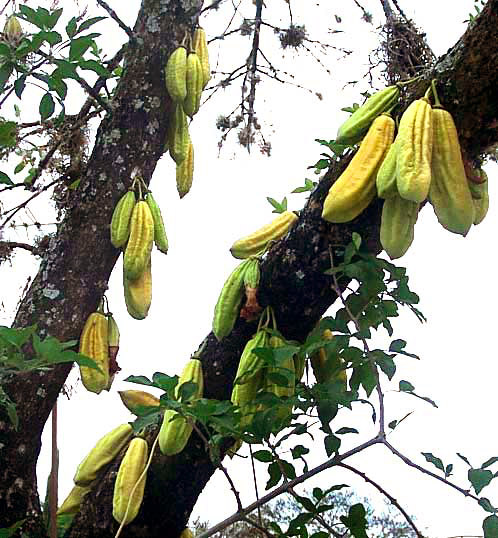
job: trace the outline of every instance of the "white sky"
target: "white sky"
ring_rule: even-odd
[[[285,70],[296,69],[298,82],[324,94],[323,102],[299,89],[270,82],[258,88],[257,107],[266,134],[271,134],[272,158],[262,157],[256,147],[250,155],[229,143],[218,158],[215,117],[233,109],[239,95],[237,86],[205,104],[190,126],[195,149],[195,173],[193,189],[181,202],[176,194],[174,162],[167,155],[161,159],[150,185],[162,208],[170,243],[169,255],[153,252],[153,303],[147,320],[135,321],[127,315],[123,298],[120,259],[111,277],[107,295],[123,335],[118,359],[122,370],[110,392],[98,396],[84,391],[74,370],[69,381],[76,389],[71,399],[59,398],[60,501],[69,491],[76,466],[99,437],[119,423],[133,419],[121,404],[117,391],[136,387],[121,381],[131,374],[177,373],[210,329],[213,308],[224,281],[236,263],[228,250],[233,241],[272,219],[266,195],[280,200],[287,195],[290,209],[301,209],[307,194],[288,195],[293,189],[316,176],[306,168],[318,159],[321,149],[314,138],[332,139],[346,115],[339,109],[361,99],[360,92],[368,88],[367,82],[343,89],[348,81],[360,79],[367,70],[367,54],[376,44],[375,27],[383,21],[376,2],[362,2],[375,14],[373,27],[359,20],[361,14],[351,1],[341,3],[342,11],[293,0],[295,23],[305,23],[312,39],[322,39],[328,25],[348,31],[328,39],[331,44],[359,50],[345,61],[323,59],[333,73],[327,76],[309,56],[298,57],[288,52]],[[498,217],[495,209],[497,166],[489,166],[491,208],[487,218],[464,239],[441,229],[428,205],[420,214],[413,246],[398,264],[407,266],[412,289],[421,296],[421,308],[429,320],[423,327],[408,311],[397,320],[395,336],[408,340],[408,349],[420,355],[423,360],[399,359],[394,389],[401,378],[413,382],[418,393],[432,397],[440,405],[438,410],[408,395],[387,392],[387,422],[415,411],[390,437],[392,443],[419,464],[428,466],[419,452],[430,452],[455,465],[455,482],[466,488],[466,467],[454,453],[464,453],[476,467],[498,452],[494,431],[496,400],[494,385],[498,372],[493,345],[497,293],[495,285],[495,259],[489,246],[494,245]],[[379,446],[353,458],[350,462],[382,484],[416,519],[431,538],[482,534],[481,523],[486,513],[472,501],[395,460]],[[464,20],[473,8],[473,1],[401,1],[401,6],[426,33],[435,54],[444,54],[465,30]],[[234,512],[237,507],[223,476],[214,475],[193,511],[213,524]],[[15,274],[9,266],[0,268],[0,277],[15,293],[2,295],[8,323],[27,276],[37,271],[29,256],[21,251],[15,258]],[[370,487],[340,470],[328,471],[306,487],[345,482],[355,487],[360,495],[380,499]],[[253,501],[250,466],[247,460],[228,463],[245,504]],[[337,425],[361,426],[361,441],[373,432],[368,407],[356,405],[353,413],[342,413]],[[225,41],[219,62],[242,62],[248,52],[249,42],[238,39]],[[39,486],[43,494],[49,469],[50,429],[46,427],[39,465]],[[124,34],[112,24],[103,23],[95,28],[106,33],[101,45],[118,49]],[[276,65],[281,64],[282,51],[271,47],[275,40],[270,30],[261,38]],[[116,0],[108,2],[128,24],[133,25],[135,12]],[[201,22],[210,36],[217,34],[224,25],[214,13]],[[326,456],[318,441],[309,462],[318,465]],[[490,485],[481,494],[497,502],[497,485]],[[267,5],[285,15],[286,3],[270,0]],[[218,45],[209,48],[213,67],[218,56]],[[41,203],[34,212],[40,222],[46,222]],[[350,434],[344,438],[343,448],[360,439]],[[26,240],[26,235],[17,229],[11,239]],[[261,491],[266,479],[263,465],[259,473]],[[252,17],[252,4],[246,0],[245,16]],[[332,20],[335,12],[343,18],[340,27]],[[73,5],[69,0],[61,0],[61,7]],[[273,18],[274,25],[285,23]],[[89,11],[95,13],[93,0]]]

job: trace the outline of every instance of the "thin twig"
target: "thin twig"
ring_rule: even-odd
[[[383,439],[382,442],[391,452],[400,458],[403,462],[412,467],[417,469],[423,473],[428,475],[446,484],[455,489],[461,493],[465,496],[473,499],[478,502],[481,500],[476,496],[470,493],[470,491],[463,489],[444,478],[424,468],[413,462],[408,458],[401,453],[396,449],[385,439]]]
[[[400,511],[405,518],[409,525],[412,527],[418,538],[424,538],[423,534],[419,531],[412,519],[409,515],[402,507],[395,498],[391,495],[378,484],[361,471],[347,464],[343,463],[339,463],[338,466],[347,469],[352,472],[362,477],[365,481],[369,483],[373,486],[386,497],[387,497],[392,504]]]
[[[135,36],[132,30],[121,20],[113,9],[103,0],[97,0],[97,3],[107,11],[112,19],[126,32],[130,39],[130,40],[134,40]]]
[[[6,248],[11,249],[18,248],[26,250],[30,252],[35,255],[39,256],[40,255],[40,251],[39,250],[36,246],[25,243],[6,241],[0,241],[0,249],[2,248]]]
[[[207,538],[233,524],[249,514],[253,511],[260,505],[262,506],[281,494],[289,491],[289,488],[292,488],[302,483],[312,477],[336,465],[340,462],[364,450],[369,447],[383,442],[382,438],[377,436],[342,454],[331,458],[318,466],[288,482],[283,484],[264,496],[258,501],[252,503],[241,511],[237,512],[223,521],[203,532],[198,534],[196,538]]]
[[[28,205],[30,201],[59,182],[60,180],[59,178],[45,186],[39,191],[34,194],[29,198],[15,208],[6,213],[11,213],[0,226],[2,228],[22,209]]]

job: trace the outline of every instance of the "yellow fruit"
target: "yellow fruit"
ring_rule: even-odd
[[[111,243],[117,248],[121,247],[126,244],[130,231],[129,227],[131,217],[136,201],[135,195],[133,191],[129,191],[120,198],[113,212],[110,229],[111,231]]]
[[[146,201],[148,205],[152,215],[154,224],[154,242],[157,248],[162,252],[166,254],[168,250],[168,241],[162,216],[159,206],[153,197],[150,191],[147,194]]]
[[[177,190],[179,194],[180,198],[182,198],[190,191],[192,184],[193,180],[194,164],[194,150],[192,142],[189,139],[187,154],[184,160],[177,166],[176,171],[176,180]]]
[[[118,471],[114,487],[113,500],[113,516],[115,520],[126,525],[133,521],[138,514],[143,498],[146,480],[146,476],[143,472],[146,466],[148,455],[148,446],[146,440],[142,438],[136,437],[130,443]]]
[[[133,413],[136,414],[137,408],[141,406],[154,407],[159,406],[160,402],[159,398],[147,392],[138,390],[128,390],[124,391],[118,391],[122,401],[126,408]]]
[[[198,112],[200,105],[200,101],[203,88],[203,74],[201,62],[197,54],[194,52],[188,54],[187,58],[186,81],[187,94],[185,99],[183,102],[183,108],[185,113],[191,118]]]
[[[245,260],[234,269],[226,281],[222,289],[215,307],[212,326],[213,333],[219,342],[231,332],[239,315],[239,311],[244,294],[244,273],[247,268],[249,260]]]
[[[141,320],[146,318],[151,304],[152,296],[152,284],[151,263],[151,259],[149,255],[149,261],[139,278],[133,280],[129,280],[124,272],[123,275],[123,283],[126,306],[129,314],[135,319]]]
[[[391,259],[396,259],[402,257],[407,251],[414,239],[414,227],[418,217],[419,208],[420,204],[401,198],[398,194],[385,200],[383,206],[380,233],[380,240],[383,247]]]
[[[168,146],[170,155],[177,165],[180,165],[187,157],[191,141],[188,129],[187,117],[181,105],[177,104],[174,108],[170,117],[170,121],[168,129]]]
[[[358,150],[347,167],[331,187],[324,203],[322,214],[322,218],[330,222],[337,223],[349,222],[359,215],[374,199],[376,191],[376,177],[378,168],[381,164],[389,147],[393,143],[394,127],[394,121],[390,116],[383,114],[375,119],[369,129]]]
[[[420,203],[427,198],[431,181],[431,169],[433,134],[432,109],[426,97],[412,102],[401,117],[397,139],[397,161],[396,168],[398,192],[404,199]]]
[[[208,49],[205,31],[201,28],[197,28],[194,33],[193,42],[193,47],[197,54],[200,60],[202,68],[203,82],[203,89],[210,79],[211,75],[209,61]]]
[[[257,230],[251,234],[236,241],[232,246],[230,251],[235,258],[244,259],[260,253],[266,248],[270,241],[275,241],[283,237],[289,230],[292,225],[299,217],[292,211],[284,211],[270,223]]]
[[[253,353],[254,348],[264,347],[268,344],[269,336],[265,330],[260,330],[246,343],[239,362],[238,368],[234,382],[231,398],[232,403],[241,407],[251,404],[260,388],[262,388],[263,378],[264,360]]]
[[[338,380],[345,383],[347,379],[346,372],[342,367],[343,363],[342,359],[336,354],[329,353],[324,346],[311,356],[311,365],[316,379],[318,383],[326,383],[334,380]],[[322,333],[322,339],[328,341],[333,340],[333,332],[329,329],[325,329]]]
[[[336,142],[340,144],[353,144],[358,142],[365,134],[376,117],[392,108],[397,101],[399,96],[399,91],[398,87],[394,85],[385,88],[371,95],[361,107],[357,108],[351,116],[343,123],[339,129]]]
[[[124,446],[127,444],[133,433],[132,427],[128,424],[122,424],[101,438],[85,458],[78,466],[74,479],[75,484],[82,487],[89,486],[97,477],[100,471],[116,457]]]
[[[377,172],[376,180],[377,196],[384,199],[398,194],[397,188],[396,171],[397,149],[396,139],[390,146],[384,159]]]
[[[450,113],[440,108],[435,108],[432,113],[434,138],[432,157],[432,179],[429,194],[429,199],[440,224],[446,229],[454,233],[460,234],[465,236],[474,222],[474,207],[462,159],[456,128]]]
[[[91,486],[86,486],[84,487],[75,485],[70,492],[62,504],[57,511],[57,515],[72,515],[78,513],[80,509],[80,505],[85,495],[91,490]]]
[[[185,447],[193,430],[193,424],[191,419],[187,419],[175,411],[170,409],[165,412],[159,434],[159,446],[162,453],[166,455],[170,456],[180,453]],[[196,359],[190,359],[184,368],[175,389],[175,398],[181,401],[185,401],[181,397],[181,386],[187,383],[196,383],[196,388],[186,401],[189,401],[202,398],[203,394],[203,381],[202,364],[200,360]]]
[[[108,321],[105,315],[99,312],[93,312],[87,319],[80,337],[79,348],[80,353],[94,360],[101,371],[85,366],[80,366],[80,371],[82,382],[86,389],[97,394],[106,389],[109,383],[109,360],[108,337]]]
[[[138,279],[142,274],[146,268],[149,262],[154,239],[154,220],[148,204],[144,201],[140,201],[136,203],[132,213],[130,224],[130,236],[124,254],[123,262],[124,272],[127,279],[132,280]]]
[[[187,93],[186,81],[187,63],[187,50],[183,47],[179,47],[170,55],[165,68],[165,80],[167,90],[172,100],[177,103],[181,103],[185,100]]]

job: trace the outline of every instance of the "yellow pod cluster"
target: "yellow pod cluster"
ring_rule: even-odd
[[[433,137],[433,131],[432,108],[427,98],[423,97],[411,103],[401,117],[396,143],[397,159],[396,163],[397,183],[397,188],[400,195],[404,199],[419,203],[423,202],[427,198],[431,182],[431,168]]]
[[[284,211],[270,223],[262,227],[251,234],[236,241],[234,243],[230,249],[232,256],[239,259],[245,259],[258,254],[265,250],[269,243],[280,239],[287,233],[292,225],[298,220],[298,216],[293,211]]]
[[[376,181],[377,171],[393,141],[394,133],[394,121],[388,114],[382,114],[375,119],[371,125],[357,152],[347,167],[331,187],[324,202],[322,213],[322,218],[333,223],[342,223],[351,221],[364,211],[376,195]]]
[[[169,409],[165,412],[159,434],[159,446],[162,453],[166,455],[170,456],[180,453],[185,447],[193,430],[193,425],[191,421],[174,410]],[[190,359],[184,369],[179,379],[177,387],[175,389],[175,396],[179,401],[183,401],[181,397],[180,387],[186,383],[195,383],[196,387],[194,392],[190,397],[188,401],[199,399],[203,397],[203,379],[202,364],[200,360],[196,359]]]
[[[456,129],[454,122],[450,113],[441,108],[434,108],[433,113],[433,123],[434,139],[432,157],[432,179],[429,194],[429,200],[440,223],[444,228],[454,233],[460,234],[465,236],[474,222],[474,205],[466,176]]]
[[[148,445],[145,439],[136,437],[130,443],[123,459],[120,464],[114,487],[113,500],[113,516],[116,521],[125,525],[131,523],[136,517],[139,511],[143,498],[146,481],[146,473],[144,473],[148,456]]]
[[[101,371],[85,366],[80,366],[80,371],[82,382],[86,389],[97,394],[109,387],[109,359],[108,320],[106,316],[100,312],[93,312],[87,319],[81,334],[79,344],[79,353],[80,353],[94,360],[99,367]]]
[[[128,424],[122,424],[101,438],[85,458],[79,465],[74,478],[74,482],[77,486],[86,487],[90,485],[97,477],[100,471],[114,459],[125,445],[127,444],[133,433],[132,427]]]

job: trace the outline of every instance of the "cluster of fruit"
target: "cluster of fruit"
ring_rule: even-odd
[[[193,181],[194,151],[188,128],[187,115],[191,118],[198,112],[202,92],[211,76],[205,31],[201,28],[197,28],[194,33],[193,38],[188,38],[188,49],[183,45],[174,50],[167,62],[165,69],[166,88],[173,102],[174,109],[170,116],[170,122],[164,151],[169,150],[170,155],[177,165],[176,174],[177,189],[181,198],[189,192]]]
[[[130,190],[122,196],[114,210],[110,228],[111,242],[115,247],[124,249],[123,268],[123,283],[126,306],[129,313],[133,318],[141,320],[147,316],[150,307],[152,296],[151,254],[153,243],[162,252],[166,254],[168,250],[168,242],[160,209],[151,192],[137,175]],[[135,193],[135,185],[139,190],[139,197],[138,202]]]
[[[74,477],[75,485],[57,512],[57,516],[74,516],[80,509],[81,502],[101,473],[120,453],[126,447],[125,455],[121,461],[114,485],[113,506],[113,518],[123,526],[128,524],[135,519],[142,503],[148,466],[149,450],[147,441],[141,436],[133,436],[131,424],[122,424],[101,438],[80,464]],[[175,410],[166,410],[157,441],[162,453],[169,456],[177,454],[183,450],[193,430],[193,422]],[[175,398],[179,401],[184,402],[202,398],[203,392],[203,377],[201,361],[193,357],[188,362],[179,379],[175,392]],[[120,393],[123,402],[130,411],[136,412],[138,408],[159,406],[160,402],[155,396],[146,392],[129,390]],[[193,384],[193,391],[188,389],[188,396],[184,397],[182,385]]]
[[[396,106],[399,95],[399,86],[390,86],[372,96],[340,127],[336,143],[355,144],[361,140],[360,147],[345,170],[331,187],[323,205],[322,217],[329,222],[338,223],[348,222],[356,217],[369,205],[376,195],[384,199],[380,234],[381,244],[392,259],[398,258],[405,254],[414,239],[414,228],[421,204],[427,199],[433,207],[438,220],[445,229],[465,236],[473,224],[479,224],[485,217],[489,202],[486,177],[483,170],[466,173],[455,125],[450,114],[442,108],[433,82],[425,96],[411,103],[401,117],[395,138],[395,123],[389,112]],[[432,107],[429,98],[431,92],[435,102]]]
[[[109,390],[112,384],[114,376],[119,369],[116,359],[119,348],[119,343],[120,335],[118,326],[111,312],[104,312],[102,303],[96,312],[93,312],[87,319],[80,337],[79,346],[79,353],[84,355],[93,359],[99,368],[99,370],[86,366],[80,366],[80,373],[83,384],[87,390],[98,394],[103,390]]]
[[[261,309],[257,301],[257,291],[260,279],[259,258],[272,243],[285,235],[298,217],[293,211],[285,211],[268,224],[251,234],[236,241],[232,246],[230,250],[233,256],[244,261],[236,267],[225,282],[215,307],[212,328],[214,334],[219,342],[231,332],[238,317],[248,320],[252,320],[260,313]],[[246,300],[244,306],[239,309],[245,294]]]

